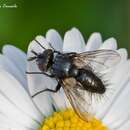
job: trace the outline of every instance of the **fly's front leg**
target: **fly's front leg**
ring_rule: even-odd
[[[38,92],[32,96],[32,98],[40,94],[41,93],[45,92],[46,91],[55,93],[60,90],[61,86],[61,84],[59,82],[58,85],[57,85],[55,90],[54,90],[47,88],[43,90]]]

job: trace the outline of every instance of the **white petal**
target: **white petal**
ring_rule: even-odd
[[[117,48],[117,42],[115,38],[110,38],[105,41],[104,42],[99,49],[105,49],[116,50]]]
[[[45,89],[46,88],[52,88],[54,89],[57,83],[56,81],[51,78],[48,77],[42,74],[32,74],[34,75],[29,74],[27,75],[28,79],[28,84],[31,96],[32,95],[33,95],[38,92]],[[34,98],[34,101],[39,109],[40,109],[43,114],[47,114],[51,112],[53,110],[52,107],[52,103],[50,93],[47,93],[45,92],[40,94]],[[42,48],[34,41],[32,41],[29,46],[28,51],[28,58],[33,56],[33,53],[32,55],[31,50],[33,50],[37,52],[38,53],[40,53],[44,51],[43,48]],[[38,72],[40,71],[35,61],[29,61],[27,67],[27,71],[32,72]],[[42,46],[46,47],[50,47],[49,46],[47,42],[44,37],[40,36],[38,36],[37,35],[36,40],[40,42]]]
[[[55,50],[60,51],[62,51],[63,45],[63,43],[61,37],[57,31],[53,29],[50,29],[46,34],[46,38],[49,43],[51,43],[51,44]]]
[[[52,94],[53,100],[54,100],[54,104],[57,110],[68,108],[70,108],[71,107],[69,102],[63,90],[63,88],[61,88],[60,91],[59,91],[56,93]]]
[[[129,78],[124,85],[124,86],[123,90],[119,93],[117,97],[114,101],[110,109],[109,110],[106,114],[103,120],[104,123],[108,125],[106,126],[109,126],[114,129],[117,129],[121,124],[122,126],[122,123],[128,120],[130,116],[130,99],[129,101],[130,97],[130,75]]]
[[[9,58],[5,56],[0,54],[0,68],[1,68],[7,71],[15,77],[27,90],[27,81],[23,75],[22,76],[21,72],[10,59],[7,59]]]
[[[63,50],[65,52],[83,52],[85,49],[85,43],[81,33],[80,33],[78,29],[74,28],[70,30],[71,31],[66,32],[64,39]]]
[[[0,103],[1,103],[0,107],[0,111],[1,111],[13,119],[22,123],[22,122],[28,125],[31,125],[27,123],[29,122],[31,123],[31,121],[35,123],[33,124],[36,124],[36,122],[40,122],[43,117],[36,107],[35,107],[33,102],[32,101],[30,97],[23,87],[7,72],[3,71],[5,70],[0,70],[0,80],[1,84],[0,89]],[[27,122],[26,121],[27,119]]]
[[[122,125],[118,130],[130,130],[130,119],[128,120],[123,124]]]
[[[85,51],[86,50],[87,51],[91,51],[95,50],[99,48],[102,42],[102,38],[100,33],[95,33],[91,34],[90,39],[89,37],[86,47]]]
[[[8,126],[0,126],[0,129],[3,130],[10,130],[6,127]]]
[[[19,49],[11,45],[5,45],[2,50],[3,54],[9,58],[7,59],[9,59],[17,66],[14,66],[21,70],[22,75],[26,78],[25,71],[26,67],[26,63],[27,59],[26,58],[26,54]]]
[[[28,128],[27,128],[21,125],[18,125],[18,124],[14,122],[6,116],[1,113],[0,114],[0,128],[4,128],[2,130],[8,129],[6,130],[33,130]]]
[[[8,99],[3,95],[0,94],[0,112],[4,113],[6,116],[10,117],[10,119],[11,119],[19,124],[20,124],[26,127],[33,128],[38,128],[39,126],[39,124],[24,113],[18,109],[17,108],[17,107],[10,102],[9,99]]]
[[[121,61],[123,62],[127,60],[128,56],[128,53],[126,49],[124,48],[122,48],[118,50],[118,54],[119,53],[121,57]]]
[[[111,92],[112,90],[112,93],[110,93],[110,96],[108,92],[107,98],[103,98],[102,102],[97,104],[96,105],[96,117],[100,118],[101,120],[104,116],[105,117],[106,114],[110,108],[114,101],[117,97],[118,94],[123,90],[123,86],[126,81],[127,80],[129,76],[130,62],[130,61],[125,61],[125,62],[120,64],[115,68],[114,69],[111,73],[110,79],[109,81],[110,85],[109,87],[111,88],[107,89]],[[107,93],[107,90],[106,91]]]

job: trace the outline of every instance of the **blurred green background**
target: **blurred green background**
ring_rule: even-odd
[[[130,11],[130,4],[129,0],[79,0],[81,1],[75,0],[36,0],[1,0],[0,5],[5,4],[17,4],[18,8],[14,9],[4,8],[0,8],[0,47],[5,44],[9,43],[14,45],[26,51],[29,43],[36,35],[41,34],[45,34],[48,29],[53,28],[58,30],[63,38],[64,32],[73,27],[77,27],[83,34],[87,39],[89,35],[93,32],[100,32],[104,39],[112,36],[116,38],[119,44],[119,47],[124,47],[130,50],[129,46],[130,40],[130,20],[129,18],[130,16],[128,12]]]

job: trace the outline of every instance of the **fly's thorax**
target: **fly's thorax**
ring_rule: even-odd
[[[54,60],[54,62],[52,66],[52,71],[53,75],[54,75],[59,78],[62,78],[69,77],[70,68],[72,67],[72,64],[69,58],[67,57],[65,56],[67,55],[61,54],[57,54]]]
[[[47,71],[49,67],[50,68],[52,66],[54,54],[52,50],[51,49],[47,49],[45,50],[44,51],[44,52],[38,55],[36,61],[36,62],[38,66],[41,71]]]
[[[93,93],[104,94],[106,90],[106,88],[102,81],[102,79],[100,79],[97,75],[96,77],[96,73],[95,75],[91,70],[85,70],[81,69],[80,71],[79,69],[79,74],[76,79],[83,85],[84,89],[86,89],[88,91]]]

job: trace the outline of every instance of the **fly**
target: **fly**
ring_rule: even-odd
[[[55,89],[50,89],[48,88],[40,91],[34,94],[32,97],[34,97],[43,92],[47,91],[56,93],[55,92],[59,91],[61,87],[64,89],[66,95],[75,111],[79,116],[81,118],[86,121],[90,120],[92,117],[91,113],[88,113],[88,109],[90,108],[91,104],[91,96],[89,95],[96,94],[103,95],[106,91],[106,86],[103,81],[101,77],[95,72],[100,71],[102,71],[110,68],[117,64],[120,60],[120,56],[116,51],[112,50],[102,50],[90,51],[79,53],[72,52],[70,53],[64,53],[57,51],[51,46],[51,49],[47,49],[42,46],[37,40],[35,40],[43,49],[43,53],[38,53],[32,50],[31,52],[35,55],[34,56],[29,58],[28,61],[32,61],[35,60],[37,64],[40,71],[41,72],[27,72],[27,74],[43,74],[49,77],[54,78],[56,79],[58,83]]]

